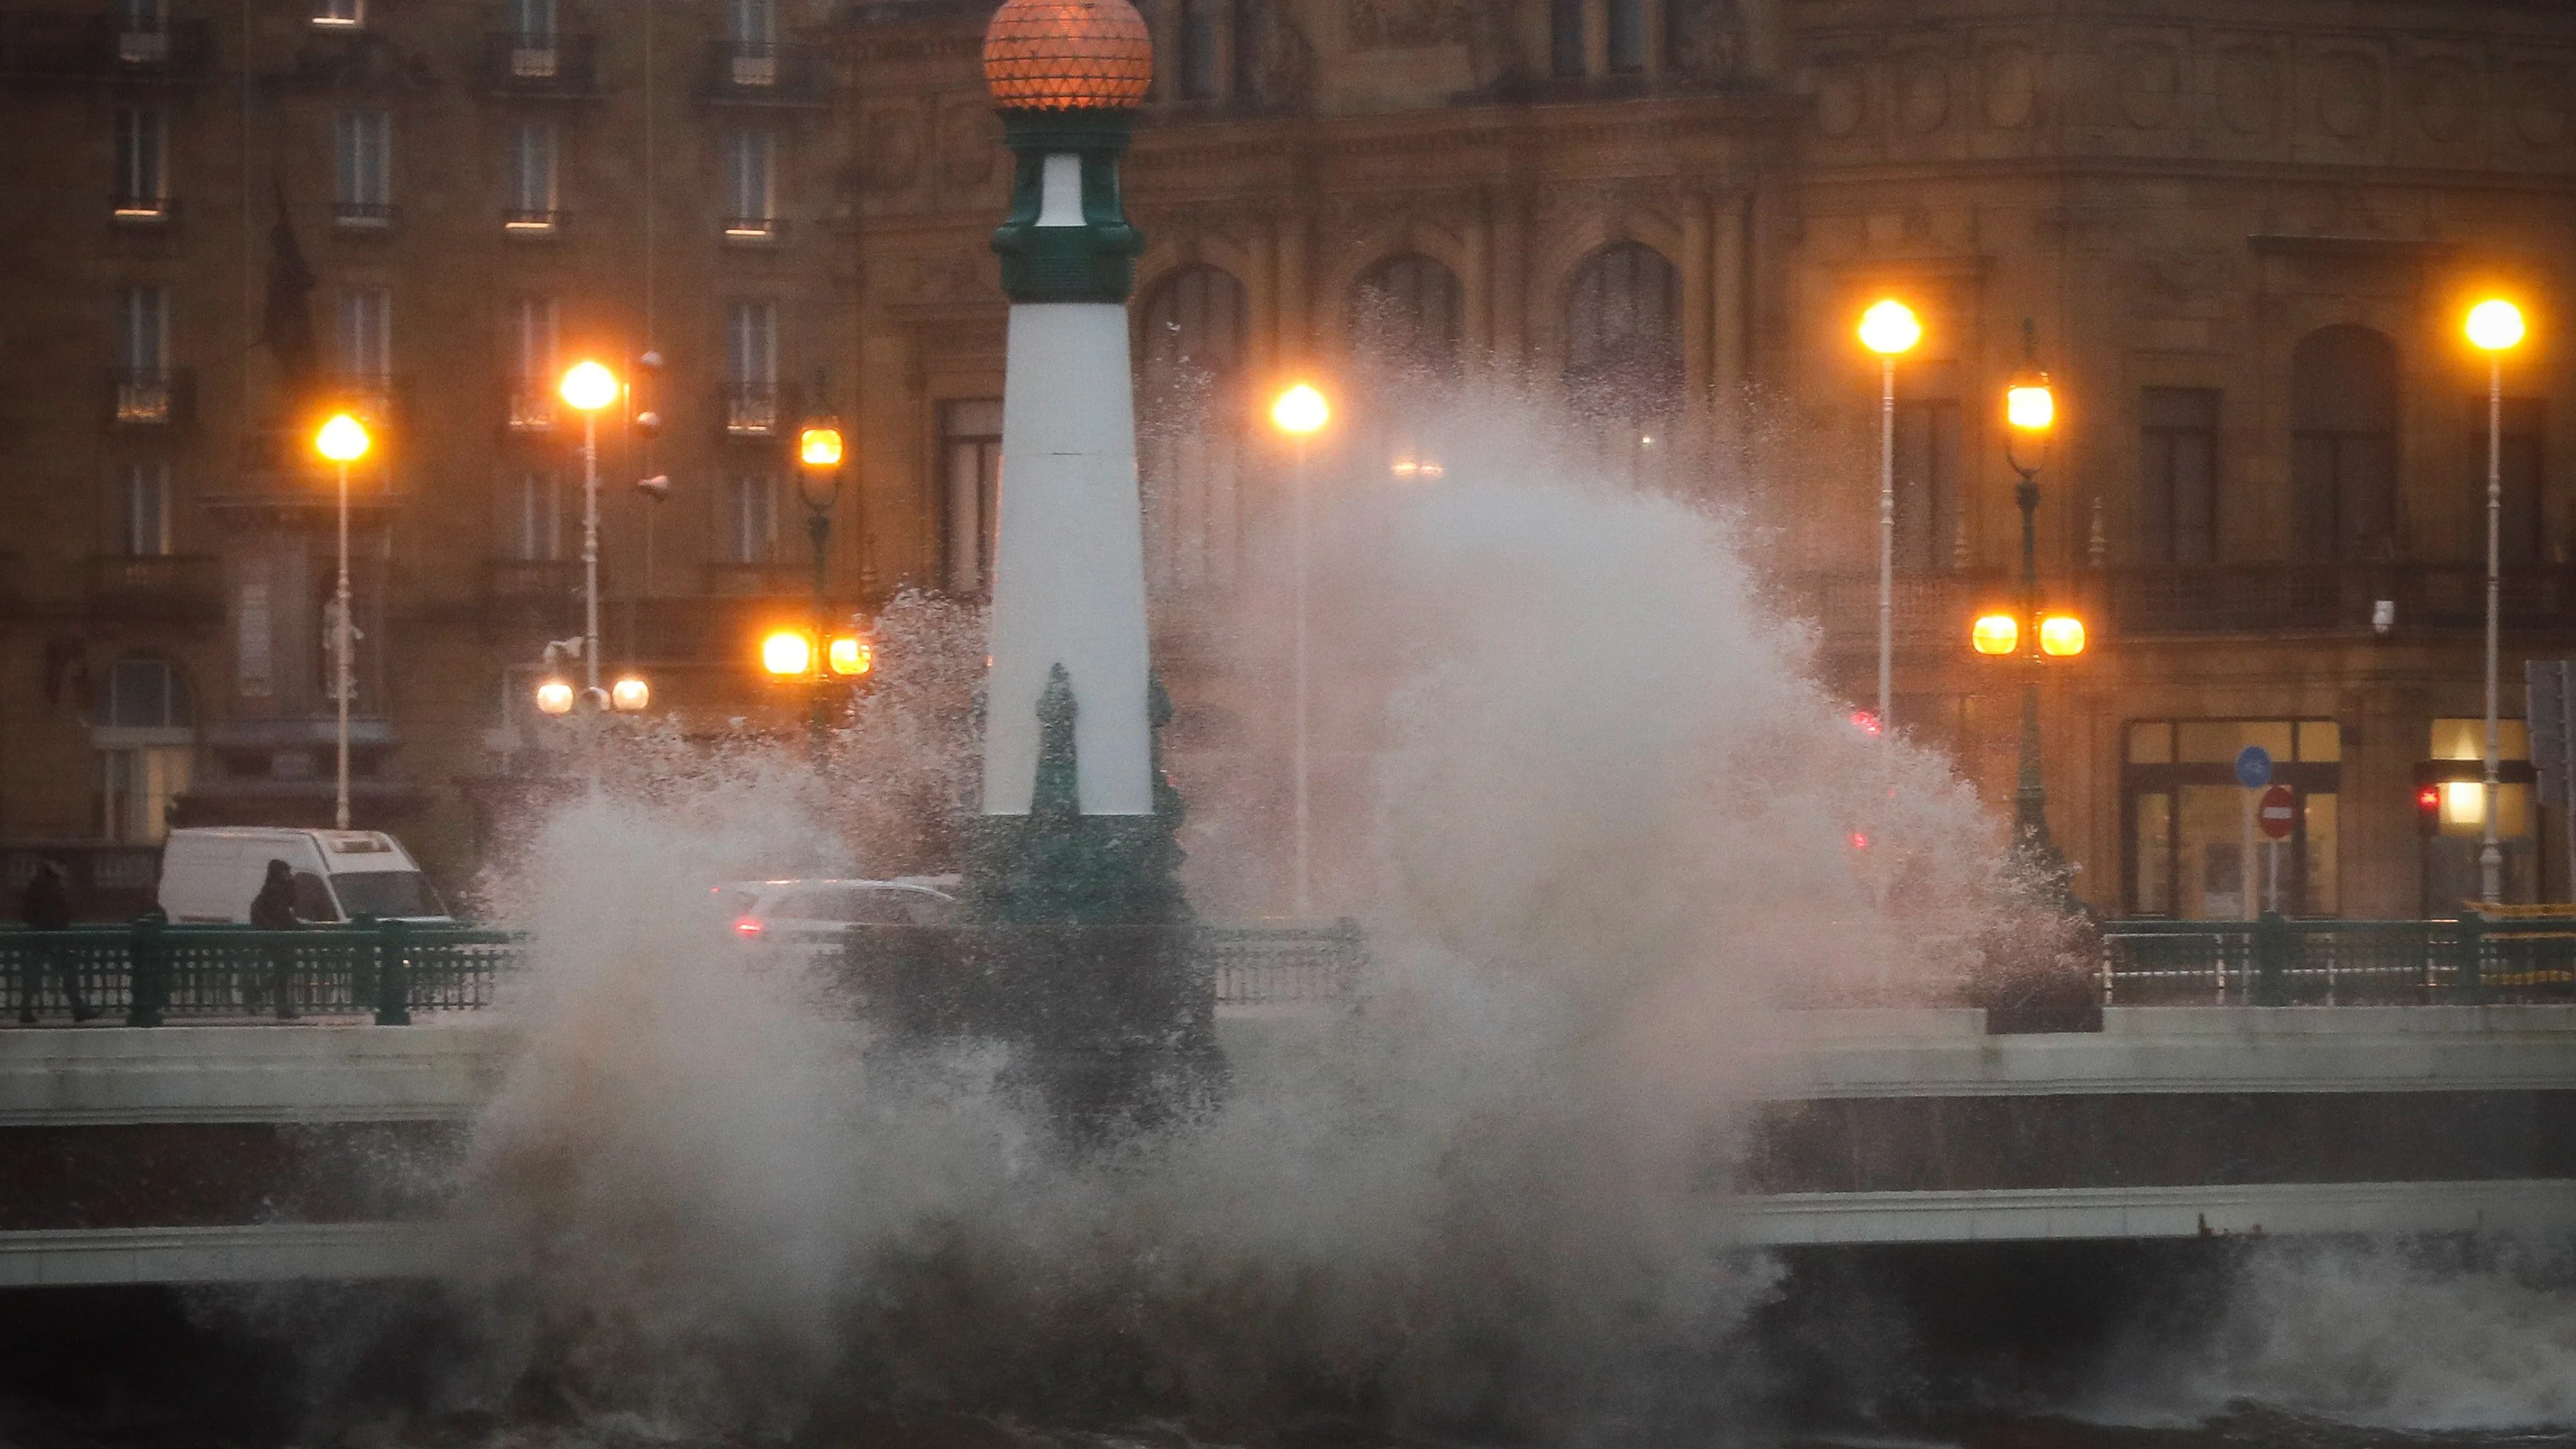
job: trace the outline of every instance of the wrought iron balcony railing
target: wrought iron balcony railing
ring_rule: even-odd
[[[485,36],[478,71],[480,85],[489,92],[534,96],[587,97],[599,94],[596,60],[597,38],[590,34],[502,32]]]
[[[2111,615],[2118,632],[2128,637],[2370,629],[2382,601],[2393,605],[2393,630],[2482,628],[2485,616],[2485,572],[2482,564],[2384,562],[2344,564],[2240,564],[2120,570],[2110,576]],[[2520,630],[2576,629],[2576,569],[2561,567],[2506,568],[2500,578],[2499,613],[2503,627]]]
[[[511,381],[508,394],[506,426],[512,433],[539,433],[549,431],[556,425],[558,397],[553,384],[549,379],[518,378]]]
[[[111,219],[117,226],[147,229],[171,225],[177,220],[178,206],[176,199],[166,196],[147,196],[117,195],[111,200]]]
[[[102,554],[91,557],[86,570],[89,612],[99,617],[205,623],[221,619],[223,613],[222,560],[212,556],[167,554],[159,555]]]
[[[730,41],[713,42],[702,92],[708,99],[738,103],[812,106],[826,103],[831,89],[825,55],[807,46]]]
[[[332,205],[333,224],[340,230],[358,232],[378,232],[390,230],[396,221],[396,209],[392,204],[384,202],[334,201]]]
[[[185,425],[193,420],[195,398],[194,375],[189,370],[121,368],[109,372],[110,421],[121,427],[171,427]]]
[[[1999,571],[1897,571],[1893,579],[1891,620],[1895,639],[1909,645],[1955,641],[1964,649],[1973,617],[1985,607],[2012,599],[2012,582]],[[1786,581],[1778,594],[1787,613],[1815,622],[1829,643],[1847,645],[1877,639],[1878,578],[1875,572],[1798,575]]]
[[[735,383],[724,386],[721,396],[721,413],[725,435],[738,438],[768,438],[778,435],[781,410],[778,389],[771,383]]]
[[[787,230],[787,220],[773,216],[728,216],[721,219],[721,234],[726,243],[744,245],[766,245],[783,241]]]
[[[501,213],[504,233],[515,237],[542,238],[554,236],[568,218],[568,213],[559,209],[508,208]]]

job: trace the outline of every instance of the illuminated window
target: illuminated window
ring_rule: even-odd
[[[2124,907],[2131,915],[2238,920],[2262,909],[2293,916],[2331,916],[2340,912],[2339,827],[2341,729],[2335,721],[2316,719],[2154,719],[2131,721],[2125,730],[2121,796],[2125,842]],[[2245,854],[2247,811],[2255,796],[2236,779],[2235,762],[2246,746],[2261,746],[2273,760],[2271,780],[2292,790],[2295,814],[2292,835],[2278,843],[2257,833],[2253,855]]]

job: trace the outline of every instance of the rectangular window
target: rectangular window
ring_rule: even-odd
[[[119,219],[154,220],[167,213],[167,113],[157,108],[121,107],[116,111],[116,163],[114,210]]]
[[[511,127],[508,139],[508,168],[511,186],[511,202],[504,214],[505,228],[517,232],[552,233],[558,220],[558,129],[551,121],[526,121]]]
[[[2216,562],[2215,507],[2219,392],[2208,388],[2147,388],[2142,395],[2142,476],[2139,502],[2141,563],[2196,565]]]
[[[338,29],[354,29],[363,25],[365,18],[365,0],[313,0],[311,23],[315,28]]]
[[[730,52],[728,78],[733,85],[744,87],[771,87],[778,82],[775,0],[727,0],[728,35]]]
[[[730,478],[722,494],[725,515],[721,522],[727,561],[742,564],[770,563],[775,553],[777,534],[777,479],[768,475],[747,475]]]
[[[1581,77],[1587,72],[1584,0],[1550,0],[1551,73],[1560,78]]]
[[[122,64],[144,66],[167,64],[169,57],[169,26],[166,0],[118,0],[116,10],[118,22],[117,59]]]
[[[998,398],[946,402],[941,408],[943,487],[942,540],[942,584],[950,593],[976,597],[990,592],[996,535],[998,487],[1001,463],[1002,404]]]
[[[1181,8],[1181,53],[1179,71],[1180,92],[1183,99],[1203,100],[1216,98],[1219,82],[1218,17],[1216,0],[1183,0]]]
[[[554,561],[562,559],[563,487],[552,473],[532,471],[520,474],[508,494],[508,511],[504,521],[509,557],[522,562]]]
[[[511,10],[515,32],[522,40],[551,41],[557,32],[557,0],[512,0]]]
[[[728,209],[723,224],[727,237],[765,240],[775,233],[774,179],[775,137],[766,131],[735,131],[725,138],[725,203]]]
[[[766,436],[775,432],[777,424],[777,398],[776,303],[765,301],[737,301],[729,305],[725,343],[726,375],[726,431],[734,435]]]
[[[121,476],[122,551],[131,556],[163,556],[171,552],[169,492],[170,486],[168,464],[156,461],[126,464]]]
[[[167,838],[169,805],[189,788],[194,750],[184,745],[104,749],[97,752],[103,839],[124,843],[157,843]]]
[[[1608,66],[1613,73],[1632,73],[1642,71],[1646,63],[1646,32],[1644,0],[1609,0],[1608,23]]]
[[[391,219],[390,188],[390,116],[383,111],[344,112],[335,119],[335,220],[344,226],[388,226]]]
[[[558,375],[558,302],[552,297],[521,297],[512,303],[509,315],[510,403],[509,425],[515,430],[541,430],[553,426]]]
[[[2132,720],[2125,732],[2122,784],[2125,908],[2133,914],[2191,919],[2242,919],[2267,909],[2295,916],[2332,916],[2340,910],[2337,856],[2339,849],[2340,727],[2332,720],[2232,719]],[[2245,847],[2257,793],[2245,789],[2234,776],[2238,753],[2257,744],[2273,758],[2272,781],[2291,789],[2295,814],[2291,837],[2276,843],[2255,830],[2252,854]]]
[[[1895,521],[1894,560],[1898,569],[1943,570],[1955,567],[1959,544],[1961,443],[1960,407],[1954,399],[1907,400],[1900,397],[1896,408],[1894,445]]]
[[[165,424],[173,420],[173,380],[167,366],[169,316],[166,290],[156,286],[132,286],[119,293],[115,353],[117,365],[114,396],[115,420],[121,424]]]
[[[383,290],[362,290],[343,293],[339,300],[337,339],[340,376],[359,392],[380,396],[390,390],[391,362],[390,339],[390,294]]]
[[[2432,836],[2424,842],[2422,911],[2428,917],[2455,917],[2464,903],[2480,899],[2483,889],[2483,852],[2487,804],[2484,783],[2485,720],[2481,717],[2450,717],[2431,721],[2425,760],[2416,767],[2417,789],[2433,791]],[[2527,720],[2501,717],[2498,721],[2497,829],[2502,857],[2501,899],[2508,903],[2529,903],[2539,899],[2539,846]]]

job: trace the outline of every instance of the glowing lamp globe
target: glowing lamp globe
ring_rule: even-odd
[[[644,678],[630,675],[619,679],[610,687],[609,696],[611,707],[619,712],[639,712],[648,707],[650,700],[650,686]]]
[[[568,714],[574,706],[575,693],[572,685],[563,679],[547,679],[537,686],[534,702],[539,711],[550,716],[560,716]]]
[[[1974,650],[1981,655],[2000,656],[2011,654],[2018,645],[2019,625],[2014,616],[2004,613],[1990,613],[1977,618],[1972,625],[1971,640]]]
[[[364,425],[347,413],[333,415],[322,425],[316,437],[316,449],[325,459],[344,464],[356,461],[367,453],[371,445],[371,439]]]
[[[813,653],[812,642],[805,633],[791,630],[782,630],[769,634],[761,643],[761,657],[763,668],[773,676],[786,677],[807,675],[811,668]]]
[[[2467,336],[2474,346],[2484,351],[2500,352],[2518,345],[2526,335],[2525,321],[2518,307],[2506,300],[2490,299],[2479,303],[2469,311],[2466,323]]]
[[[868,642],[855,636],[841,635],[830,639],[827,651],[828,667],[833,674],[846,677],[859,677],[869,673],[873,666],[873,648]]]
[[[566,372],[560,384],[560,394],[567,404],[581,412],[595,412],[610,405],[618,396],[619,386],[615,376],[601,363],[586,360],[575,365]]]
[[[2035,372],[2017,376],[2007,390],[2007,421],[2012,428],[2025,434],[2045,435],[2054,425],[2054,403],[2053,392],[2046,374]]]
[[[988,88],[998,108],[1008,111],[1072,112],[1131,111],[1141,106],[1153,82],[1153,48],[1150,30],[1130,0],[1007,0],[990,20],[983,44],[983,66]]]
[[[1882,356],[1892,357],[1910,351],[1921,340],[1922,328],[1914,313],[1901,302],[1888,298],[1875,303],[1864,312],[1858,329],[1860,340],[1867,349]]]
[[[1319,430],[1329,421],[1330,407],[1321,393],[1308,384],[1300,383],[1287,389],[1277,398],[1271,411],[1272,422],[1283,431],[1295,435],[1309,435]]]
[[[2081,618],[2068,615],[2050,615],[2042,619],[2039,628],[2039,640],[2042,653],[2061,658],[2080,655],[2086,647],[2086,631]]]
[[[837,466],[843,459],[843,441],[841,432],[835,425],[819,424],[801,429],[799,441],[799,457],[804,466],[824,468]]]

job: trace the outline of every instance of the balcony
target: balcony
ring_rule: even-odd
[[[812,582],[810,570],[774,561],[757,562],[711,562],[704,565],[706,592],[712,595],[737,598],[751,597],[770,598],[811,594]]]
[[[2368,631],[2380,601],[2394,604],[2394,632],[2483,628],[2485,613],[2484,565],[2385,562],[2354,564],[2252,564],[2124,570],[2111,575],[2111,614],[2118,631],[2127,638],[2291,631]],[[2519,630],[2576,630],[2576,569],[2527,567],[2506,569],[2500,579],[2499,614],[2502,627]]]
[[[601,94],[597,80],[595,35],[556,32],[539,34],[503,33],[485,35],[477,72],[479,86],[490,94],[533,97],[592,98]]]
[[[1984,607],[2013,598],[2013,584],[1999,571],[1913,571],[1895,573],[1892,591],[1892,632],[1897,642],[1913,647],[1954,643],[1964,649],[1972,619]],[[1788,581],[1780,591],[1780,603],[1788,614],[1814,621],[1829,646],[1853,646],[1865,641],[1874,648],[1878,630],[1878,577],[1872,573],[1802,575]]]
[[[549,380],[520,378],[510,381],[506,417],[506,431],[515,434],[540,434],[549,432],[556,426],[558,396]]]
[[[117,228],[147,231],[168,227],[176,222],[178,207],[177,200],[166,196],[120,196],[111,199],[111,220]]]
[[[829,104],[830,88],[826,57],[810,47],[733,41],[720,41],[712,44],[701,92],[705,99],[738,104],[814,107]]]
[[[129,428],[168,428],[182,426],[193,421],[195,398],[194,374],[185,370],[122,368],[110,370],[108,384],[110,419],[115,426]]]
[[[760,246],[773,245],[784,240],[788,223],[782,218],[763,216],[729,216],[721,219],[721,238],[729,245]]]
[[[337,230],[353,234],[387,233],[394,227],[397,210],[391,203],[381,202],[334,201],[332,205],[333,226]]]
[[[197,624],[218,623],[224,615],[221,559],[198,555],[94,555],[87,562],[88,611],[95,617],[125,620]]]
[[[0,16],[0,73],[32,80],[81,82],[108,79],[151,81],[198,80],[211,74],[211,27],[203,20],[178,21],[155,27],[126,29],[115,16],[16,12]]]
[[[577,620],[582,581],[582,566],[577,559],[487,559],[484,564],[482,600],[484,622],[491,626],[545,629],[567,627]]]
[[[509,208],[502,212],[503,231],[506,236],[519,239],[547,239],[553,237],[568,218],[568,212],[556,209]]]
[[[733,438],[767,439],[778,436],[780,401],[775,384],[736,384],[727,384],[722,393],[721,413],[724,435]]]
[[[409,386],[408,378],[393,375],[342,371],[333,373],[328,380],[331,405],[350,411],[372,429],[382,429],[398,421],[404,409]],[[371,450],[371,459],[377,455],[377,450]]]

